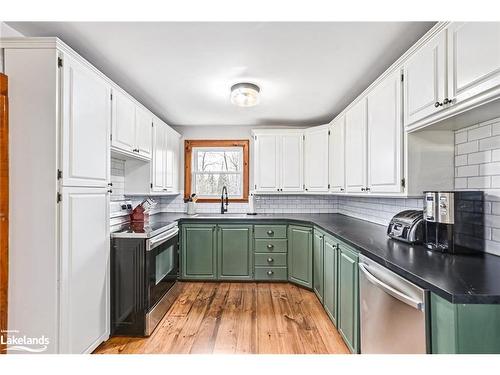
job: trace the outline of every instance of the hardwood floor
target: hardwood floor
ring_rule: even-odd
[[[340,335],[334,327],[314,293],[288,283],[234,283],[202,282],[182,282],[183,291],[152,335],[148,338],[115,337],[102,344],[94,353],[126,354],[151,353],[178,354],[327,354],[345,354],[349,352]]]

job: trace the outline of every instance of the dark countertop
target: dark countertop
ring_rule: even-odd
[[[185,222],[213,220],[235,222],[249,221],[253,222],[265,220],[274,221],[293,222],[299,224],[314,225],[359,250],[361,254],[365,255],[420,286],[433,292],[453,303],[484,304],[500,304],[500,257],[487,254],[481,256],[453,255],[432,252],[421,246],[413,246],[388,238],[386,234],[386,227],[340,214],[259,214],[254,216],[241,214],[199,214],[193,217],[182,213],[163,213],[157,218],[163,221],[176,221]]]

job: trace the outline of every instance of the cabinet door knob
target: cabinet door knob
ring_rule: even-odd
[[[114,191],[110,189],[106,192],[111,193]]]
[[[268,263],[272,263],[274,260],[274,259],[269,257],[267,260]]]
[[[268,244],[267,247],[269,249],[273,249],[274,247],[274,245],[272,244]]]
[[[274,231],[272,230],[268,230],[267,233],[269,235],[273,235],[274,233]]]
[[[370,188],[368,187],[364,190],[369,191],[370,191]]]
[[[270,270],[266,273],[270,276],[274,274],[275,273],[271,270]]]
[[[454,99],[445,98],[443,102],[444,105],[451,104],[452,104],[453,100]]]
[[[443,105],[443,103],[437,102],[435,102],[434,106],[437,108]]]
[[[361,191],[365,191],[365,187],[364,189],[362,186]]]

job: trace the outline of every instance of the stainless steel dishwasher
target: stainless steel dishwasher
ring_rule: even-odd
[[[361,353],[376,353],[380,354],[387,353],[400,354],[427,353],[426,324],[426,309],[427,291],[419,287],[370,259],[364,256],[360,256],[359,266],[360,300],[360,307]]]

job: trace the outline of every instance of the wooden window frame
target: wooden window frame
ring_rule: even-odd
[[[185,202],[192,195],[192,151],[193,147],[242,147],[243,151],[243,169],[242,173],[243,179],[243,198],[229,198],[229,202],[248,202],[249,190],[249,140],[184,140],[184,198]],[[205,203],[209,203],[220,202],[220,198],[199,198],[196,202]]]

